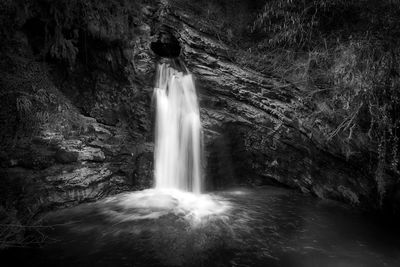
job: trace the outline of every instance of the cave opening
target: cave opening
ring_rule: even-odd
[[[181,51],[181,47],[177,38],[173,35],[169,29],[164,27],[158,33],[155,40],[150,45],[151,50],[157,55],[164,58],[176,58],[180,56]]]

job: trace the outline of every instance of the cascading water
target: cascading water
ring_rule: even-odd
[[[167,64],[163,63],[158,65],[156,83],[153,96],[156,103],[155,151],[155,187],[158,189],[177,189],[197,193],[201,193],[202,189],[202,166],[201,162],[202,148],[202,130],[198,102],[193,79],[191,74],[184,74],[174,69]]]

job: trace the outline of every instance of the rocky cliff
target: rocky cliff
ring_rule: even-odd
[[[199,92],[201,115],[205,136],[207,184],[209,190],[235,184],[276,184],[297,188],[306,193],[311,193],[323,198],[340,200],[358,206],[378,209],[381,203],[373,175],[365,164],[373,159],[366,140],[362,135],[353,142],[360,156],[348,159],[339,140],[328,141],[323,131],[332,126],[316,123],[309,117],[315,108],[304,104],[301,90],[286,80],[241,66],[232,56],[233,47],[229,43],[229,36],[219,36],[208,30],[214,26],[177,1],[103,2],[83,24],[73,19],[66,24],[54,27],[50,26],[57,9],[51,1],[38,1],[39,4],[29,6],[30,10],[17,16],[7,40],[2,43],[0,68],[2,144],[1,158],[3,189],[18,183],[22,197],[18,197],[21,206],[27,203],[34,212],[96,199],[122,191],[142,189],[152,185],[153,138],[152,133],[153,112],[151,100],[155,66],[162,56],[180,54],[180,58],[194,75]],[[395,175],[386,173],[393,185],[386,196],[389,210],[397,209],[400,192],[395,185]],[[109,18],[101,17],[102,12],[106,12]],[[58,34],[57,41],[48,42]],[[58,21],[67,19],[59,14]],[[157,48],[157,42],[167,46]]]

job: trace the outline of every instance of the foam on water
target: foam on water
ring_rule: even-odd
[[[105,200],[106,205],[103,206],[103,214],[107,215],[109,219],[118,222],[138,221],[146,219],[158,219],[163,216],[170,214],[185,218],[192,225],[198,225],[211,219],[222,218],[230,208],[230,203],[221,197],[211,194],[203,194],[199,195],[174,189],[149,189],[145,190],[122,194]]]

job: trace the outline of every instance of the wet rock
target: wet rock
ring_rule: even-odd
[[[84,147],[78,154],[78,160],[83,161],[91,161],[102,162],[105,160],[105,156],[102,150],[98,148],[88,147]]]
[[[92,161],[101,162],[105,160],[105,156],[102,150],[99,148],[92,147],[83,145],[82,141],[78,140],[63,140],[59,146],[60,146],[55,155],[56,159],[61,163],[71,163],[79,161]]]

